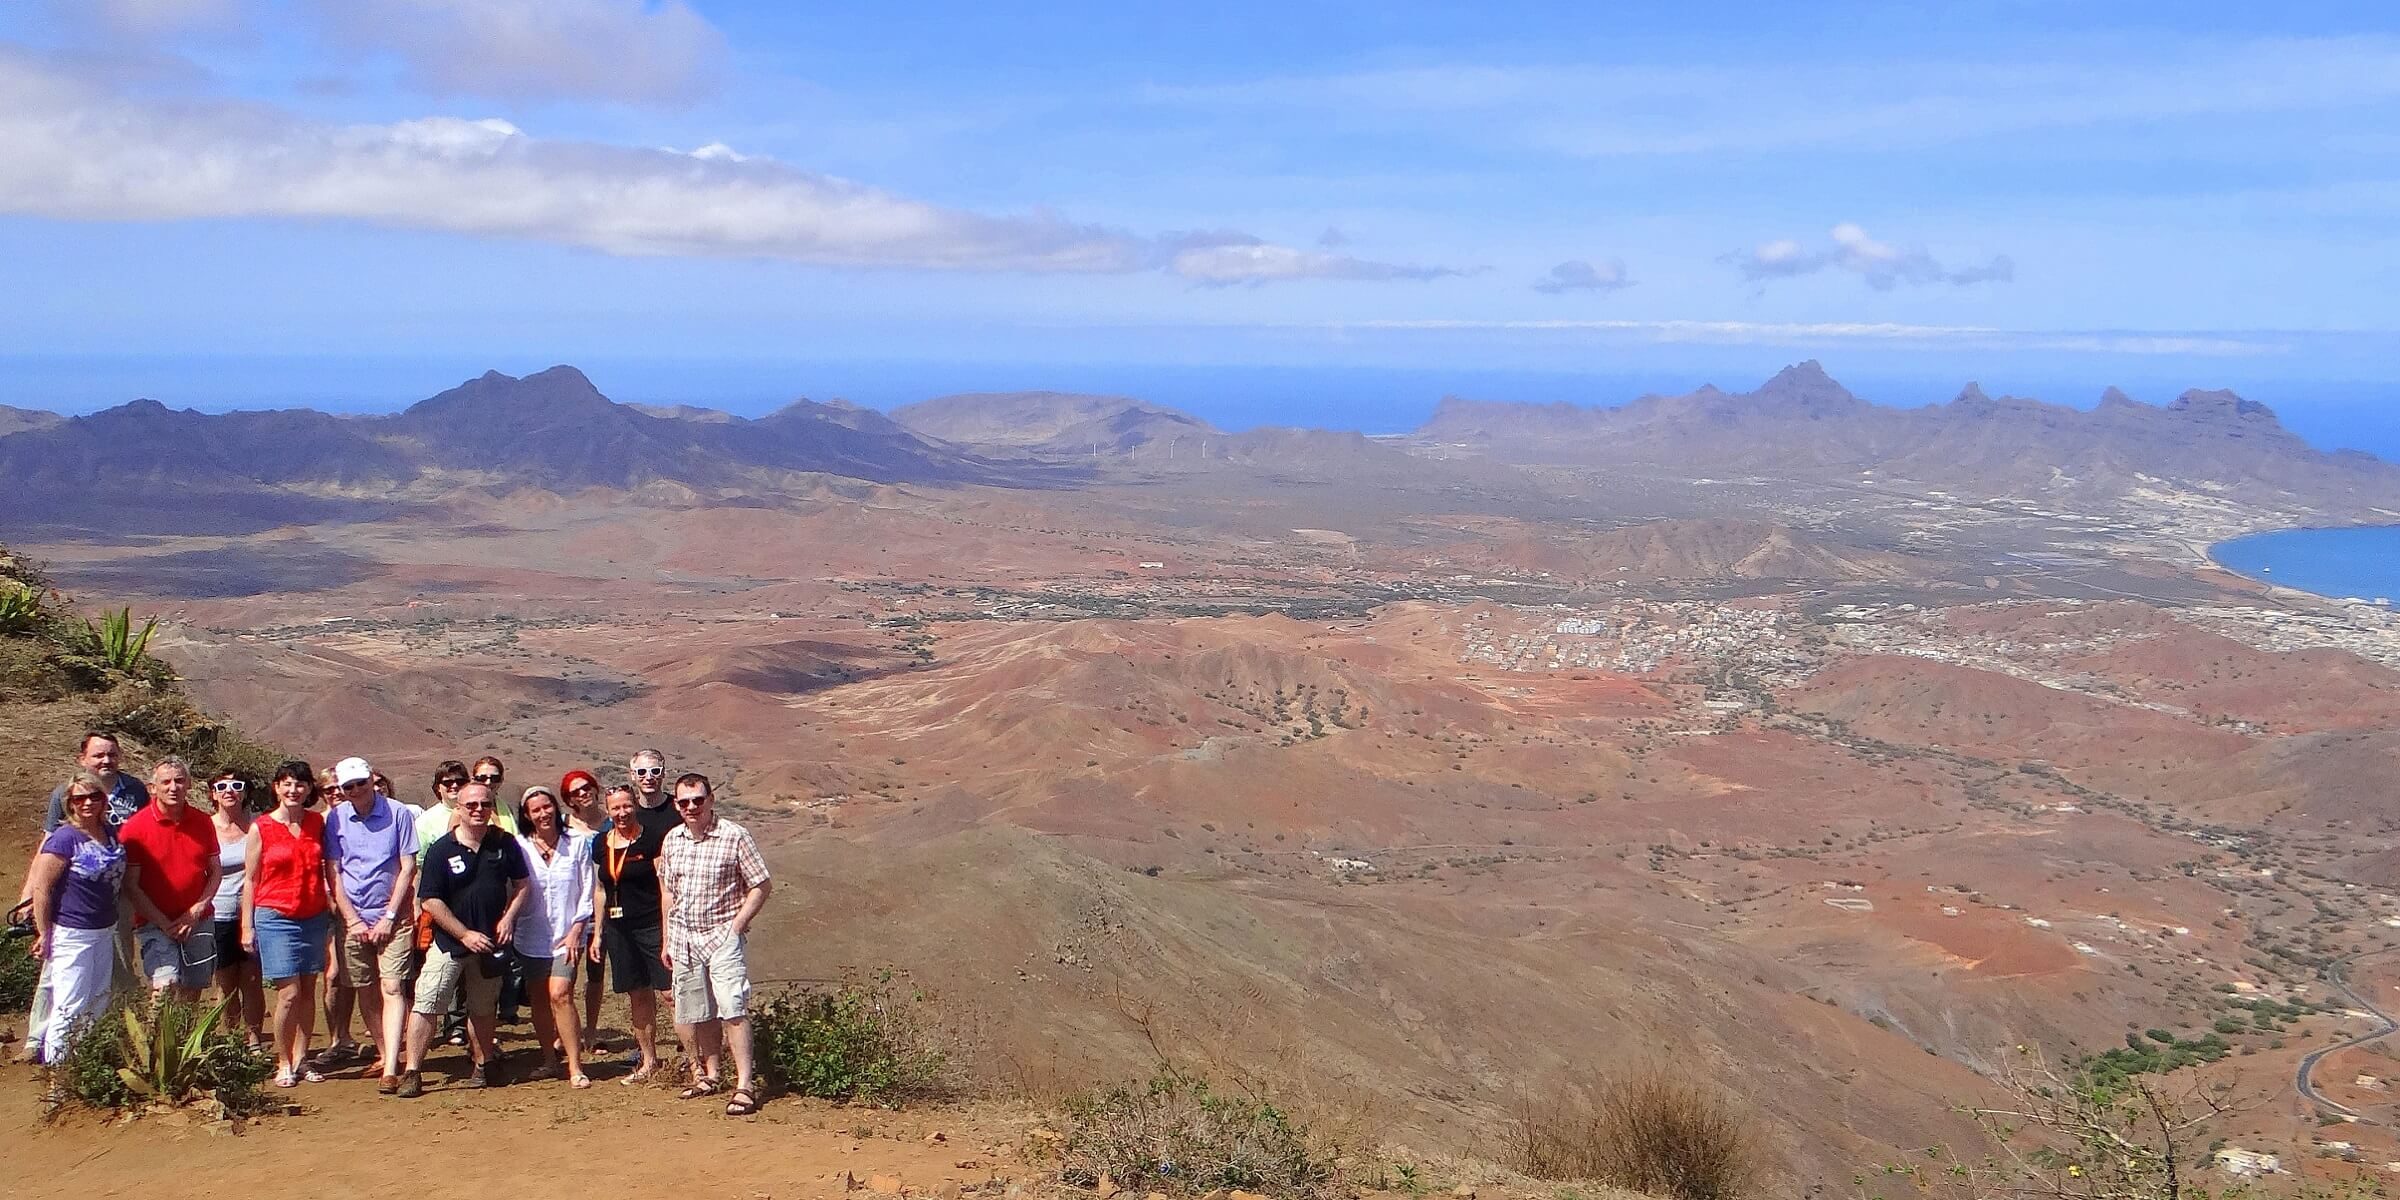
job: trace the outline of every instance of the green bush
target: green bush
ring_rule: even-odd
[[[151,617],[137,632],[133,627],[133,619],[129,606],[112,612],[104,612],[99,622],[87,622],[93,644],[100,658],[114,669],[130,674],[139,674],[148,657],[147,648],[159,625],[157,617]]]
[[[918,1012],[923,996],[899,997],[891,987],[888,974],[869,982],[847,982],[827,991],[790,986],[751,1006],[750,1018],[758,1064],[771,1082],[796,1094],[840,1101],[860,1101],[892,1107],[909,1101],[934,1098],[946,1093],[947,1056],[936,1046]]]
[[[43,596],[41,592],[13,580],[0,580],[0,634],[21,635],[32,632],[41,621]]]
[[[261,1089],[273,1070],[268,1054],[248,1046],[239,1031],[220,1027],[222,1002],[206,1009],[165,996],[154,1001],[144,992],[122,994],[104,1010],[80,1024],[55,1072],[54,1103],[103,1110],[124,1110],[152,1104],[212,1102],[229,1116],[254,1111],[261,1105]]]
[[[21,1012],[30,1007],[42,964],[30,954],[31,938],[12,937],[0,939],[0,1011]]]
[[[1189,1195],[1231,1188],[1296,1200],[1316,1200],[1345,1194],[1333,1148],[1318,1144],[1307,1131],[1263,1097],[1228,1095],[1214,1091],[1206,1081],[1164,1066],[1147,1085],[1123,1084],[1072,1098],[1064,1103],[1064,1140],[1058,1144],[1061,1181],[1074,1186],[1095,1187],[1104,1175],[1119,1189]]]

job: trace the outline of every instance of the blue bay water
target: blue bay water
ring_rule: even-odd
[[[2400,598],[2400,525],[2339,528],[2282,530],[2235,539],[2211,547],[2211,555],[2222,565],[2245,576],[2333,598]]]

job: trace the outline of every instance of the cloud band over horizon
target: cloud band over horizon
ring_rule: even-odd
[[[431,117],[376,124],[330,125],[264,105],[219,101],[164,102],[119,95],[20,53],[0,50],[0,212],[67,220],[152,222],[235,218],[357,221],[381,226],[561,243],[621,256],[748,257],[830,267],[1099,274],[1157,271],[1207,286],[1312,280],[1423,280],[1461,273],[1457,269],[1376,262],[1335,253],[1284,248],[1242,233],[1148,235],[1046,215],[998,216],[947,207],[710,145],[690,152],[536,138],[504,120]]]

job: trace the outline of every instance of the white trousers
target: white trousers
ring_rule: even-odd
[[[50,1063],[62,1057],[77,1024],[104,1009],[115,977],[117,932],[113,927],[93,930],[54,926],[51,932],[51,952],[48,960],[51,1004],[47,1023],[36,1032],[35,1061]]]

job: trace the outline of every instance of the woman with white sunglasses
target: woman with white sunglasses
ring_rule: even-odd
[[[214,983],[227,1004],[221,1019],[223,1028],[244,1028],[249,1045],[255,1047],[264,1040],[265,1003],[258,960],[241,946],[240,903],[246,863],[247,837],[255,821],[247,781],[236,772],[226,771],[214,776],[209,785],[219,851],[220,885],[212,901],[218,955]]]

